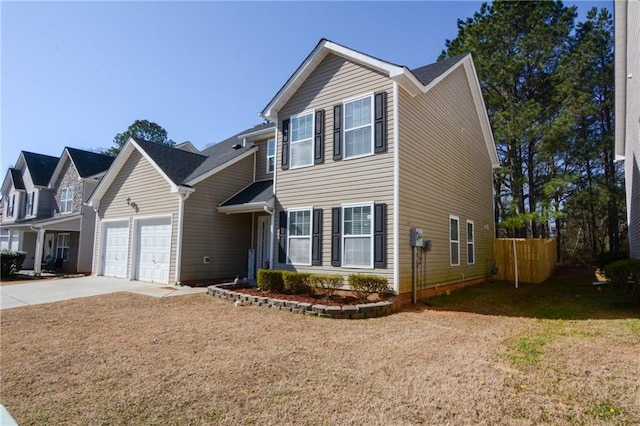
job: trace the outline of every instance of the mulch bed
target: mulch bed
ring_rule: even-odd
[[[320,295],[300,295],[277,293],[259,289],[260,288],[236,288],[231,287],[227,288],[236,292],[261,297],[265,297],[275,299],[285,300],[315,304],[320,304],[328,306],[332,306],[355,305],[361,303],[358,299],[352,296],[336,294],[329,299],[326,298]]]

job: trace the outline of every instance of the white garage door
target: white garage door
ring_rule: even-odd
[[[138,246],[136,276],[138,280],[163,283],[168,283],[169,277],[170,252],[171,242],[171,222],[170,218],[158,218],[156,219],[149,219],[140,221],[138,225],[137,248]]]
[[[104,228],[103,257],[102,275],[122,278],[126,278],[126,272],[128,249],[128,241],[129,229],[128,222],[118,222],[116,223],[107,223],[103,224]]]

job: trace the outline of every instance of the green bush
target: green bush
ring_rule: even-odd
[[[634,259],[627,259],[625,260],[620,260],[609,264],[604,267],[604,273],[612,288],[616,289],[636,303],[640,303],[640,260]]]
[[[281,293],[284,292],[284,288],[283,271],[276,270],[272,270],[260,269],[257,275],[257,284],[259,288],[264,290]]]
[[[293,294],[312,294],[313,290],[311,286],[309,281],[310,273],[303,273],[299,272],[285,271],[283,275],[284,281],[284,286],[287,291]]]
[[[611,263],[622,260],[629,259],[629,255],[627,252],[619,251],[610,251],[608,252],[602,252],[596,257],[595,261],[597,268],[603,271],[604,267]]]
[[[379,297],[388,291],[388,281],[386,277],[374,275],[356,274],[351,274],[348,278],[349,287],[356,295],[361,302],[366,302],[370,294],[377,293]]]
[[[0,252],[1,274],[1,278],[6,278],[18,272],[21,268],[26,256],[26,252],[22,251],[12,251],[4,249]]]
[[[344,283],[344,279],[342,275],[316,274],[311,274],[309,278],[309,283],[314,289],[320,293],[326,298],[331,298],[337,289],[341,288]]]

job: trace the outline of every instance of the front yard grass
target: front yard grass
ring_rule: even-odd
[[[3,311],[1,317],[1,403],[5,405],[21,425],[60,424],[448,424],[603,424],[640,424],[640,311],[602,290],[592,295],[587,289],[593,279],[583,274],[582,278],[560,278],[556,286],[571,285],[572,290],[521,287],[522,292],[511,292],[511,286],[495,283],[467,288],[428,301],[433,308],[412,308],[388,317],[354,321],[331,320],[251,307],[241,307],[204,295],[186,296],[159,300],[131,294],[117,294]]]

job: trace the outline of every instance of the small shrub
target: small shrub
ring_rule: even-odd
[[[285,271],[283,274],[284,284],[285,289],[289,292],[293,294],[311,294],[313,291],[309,281],[310,273],[293,272],[289,271]]]
[[[259,288],[264,290],[281,293],[284,291],[283,271],[276,270],[272,270],[260,269],[257,275],[257,284]]]
[[[627,252],[617,251],[611,251],[607,252],[602,252],[596,257],[595,261],[597,268],[603,271],[604,267],[611,263],[618,261],[623,260],[629,259],[629,255]]]
[[[331,298],[337,289],[341,288],[344,282],[344,279],[342,275],[316,274],[311,274],[309,278],[309,284],[317,291],[323,295],[327,299]]]
[[[620,260],[609,264],[604,267],[604,274],[609,281],[612,288],[616,289],[636,303],[640,303],[640,260],[634,259],[628,259],[624,260]]]
[[[376,293],[380,296],[388,291],[388,281],[386,277],[374,275],[356,274],[351,274],[348,278],[349,287],[356,295],[361,302],[366,302],[370,293]]]
[[[1,278],[6,278],[16,273],[21,269],[26,256],[26,252],[22,251],[12,251],[4,249],[0,252],[1,274]]]

